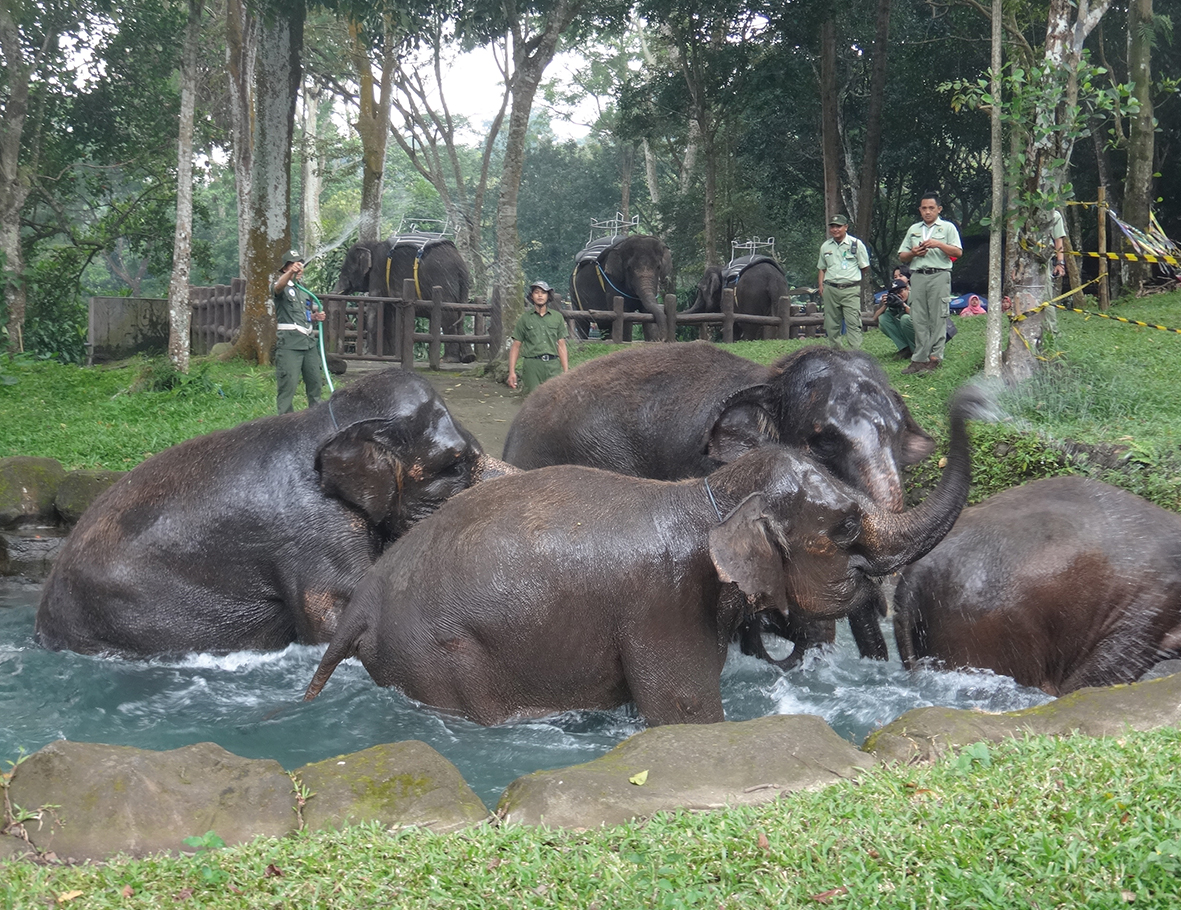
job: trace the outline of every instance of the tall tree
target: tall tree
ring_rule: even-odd
[[[176,226],[174,235],[172,276],[169,291],[169,334],[168,355],[174,367],[181,372],[189,372],[191,308],[189,302],[189,281],[192,246],[192,219],[193,201],[192,186],[194,117],[198,57],[204,0],[188,0],[188,16],[184,38],[180,72],[180,107],[178,144]]]
[[[1128,7],[1128,78],[1133,83],[1132,94],[1138,105],[1130,120],[1127,149],[1127,164],[1122,215],[1126,222],[1143,230],[1149,229],[1154,167],[1155,120],[1153,102],[1152,65],[1151,61],[1154,31],[1153,0],[1130,0]],[[1129,271],[1130,283],[1135,286],[1147,280],[1151,271],[1146,263],[1136,263]]]
[[[245,302],[240,334],[233,353],[256,363],[268,363],[276,336],[270,283],[285,250],[291,246],[290,203],[290,179],[296,98],[302,77],[301,56],[305,10],[302,0],[296,0],[283,8],[272,7],[259,18],[252,96],[250,189],[246,245],[243,276],[246,280]]]
[[[390,132],[391,97],[393,74],[398,58],[398,43],[392,16],[383,14],[377,23],[367,24],[350,17],[348,21],[348,55],[358,82],[358,113],[354,125],[362,142],[362,188],[359,236],[360,241],[376,241],[380,235],[386,153]]]

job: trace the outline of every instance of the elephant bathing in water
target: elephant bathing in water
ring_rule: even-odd
[[[96,499],[72,531],[46,582],[36,617],[36,638],[47,648],[137,657],[180,652],[284,648],[287,644],[328,642],[355,585],[388,543],[451,496],[497,470],[472,436],[455,421],[431,385],[410,371],[391,369],[366,376],[338,390],[327,403],[291,414],[267,417],[184,442],[143,462]]]
[[[632,478],[586,467],[556,466],[489,481],[454,498],[396,542],[361,581],[304,696],[314,699],[341,660],[356,655],[379,686],[395,686],[413,699],[486,725],[577,709],[605,709],[633,701],[649,725],[724,720],[719,681],[731,637],[741,619],[760,611],[798,610],[807,617],[837,618],[878,589],[869,576],[890,573],[927,552],[947,533],[967,498],[970,455],[965,420],[980,403],[974,391],[959,392],[952,406],[951,453],[939,485],[922,504],[902,514],[883,509],[790,448],[764,445],[700,479],[672,482]]]
[[[447,302],[467,303],[472,281],[468,268],[454,243],[450,240],[418,234],[396,235],[385,241],[358,242],[347,251],[337,283],[333,290],[334,294],[364,293],[376,297],[401,298],[404,280],[414,280],[418,298],[429,300],[433,286],[442,287],[442,299]],[[444,359],[454,362],[471,362],[476,359],[469,343],[448,342],[444,346]],[[383,345],[386,353],[394,353],[396,322],[393,312],[385,316]],[[449,315],[444,311],[443,334],[463,334],[464,322],[462,315]]]
[[[895,630],[900,655],[908,669],[931,657],[949,668],[986,668],[1056,696],[1084,687],[1134,682],[1159,661],[1181,657],[1181,517],[1119,488],[1079,477],[1059,477],[1032,482],[1006,491],[964,511],[952,532],[934,551],[905,571],[895,594]]]
[[[527,398],[507,432],[504,460],[526,470],[553,464],[581,464],[635,476],[669,480],[704,476],[757,445],[769,442],[797,446],[845,483],[868,494],[880,507],[898,512],[903,508],[902,466],[924,460],[935,449],[932,438],[920,428],[878,364],[868,354],[815,345],[799,348],[767,368],[703,341],[628,349],[592,360],[546,383],[546,395]],[[888,650],[877,619],[886,604],[879,598],[849,616],[861,655],[886,660]],[[778,631],[797,645],[785,661],[771,661],[785,669],[799,662],[807,645],[833,640],[834,624],[784,626],[774,614],[768,614]],[[764,620],[743,627],[744,650],[770,660],[757,629]]]
[[[788,295],[788,285],[782,270],[776,262],[768,257],[753,257],[749,263],[739,266],[735,263],[725,270],[715,266],[708,267],[698,285],[694,303],[686,313],[721,312],[721,299],[724,288],[732,283],[735,291],[735,312],[739,314],[772,317],[777,315],[776,307],[780,298]],[[756,340],[771,336],[769,327],[735,323],[733,340]]]
[[[659,295],[662,286],[672,273],[671,252],[659,238],[649,235],[608,237],[587,247],[577,258],[570,286],[571,303],[578,310],[612,310],[615,296],[624,297],[625,311],[642,311],[651,314],[655,320],[654,324],[644,324],[644,338],[649,341],[664,340],[666,328],[664,305]]]

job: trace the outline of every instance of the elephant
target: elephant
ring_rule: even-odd
[[[299,412],[262,418],[181,443],[144,461],[109,488],[87,509],[69,536],[45,583],[35,622],[35,638],[46,648],[138,658],[184,652],[280,649],[292,643],[328,642],[355,585],[388,544],[452,495],[500,469],[450,413],[431,385],[413,372],[395,368],[369,374],[337,390],[327,402]]]
[[[764,611],[797,611],[810,618],[837,618],[878,589],[869,576],[890,573],[932,549],[952,526],[967,497],[971,469],[966,419],[982,405],[979,393],[962,389],[953,400],[951,451],[941,481],[922,504],[904,513],[891,512],[825,471],[805,454],[782,446],[760,446],[705,477],[673,482],[634,478],[582,466],[560,465],[491,480],[454,498],[392,545],[360,583],[304,695],[309,701],[318,695],[340,661],[356,655],[378,686],[394,686],[416,701],[488,725],[579,709],[607,709],[633,701],[648,725],[724,721],[719,682],[731,637],[742,619]]]
[[[650,341],[665,339],[666,325],[664,306],[659,294],[662,285],[672,274],[671,252],[659,238],[651,235],[617,235],[590,243],[577,257],[570,284],[570,298],[575,308],[582,310],[612,310],[614,296],[625,298],[625,310],[646,312],[654,316],[655,324],[644,324],[644,338]]]
[[[419,299],[430,299],[432,287],[441,286],[444,301],[462,303],[468,302],[471,285],[470,272],[454,243],[450,240],[417,233],[396,235],[385,241],[364,241],[355,244],[347,251],[338,280],[333,290],[334,294],[366,293],[371,296],[401,298],[404,280],[409,279],[416,282],[416,293]],[[469,343],[448,342],[444,347],[444,356],[448,361],[470,363],[476,359]],[[383,343],[386,354],[395,351],[396,321],[391,314],[386,317]],[[443,334],[463,334],[464,324],[462,315],[444,316]]]
[[[723,288],[733,286],[735,290],[735,313],[772,317],[776,315],[776,306],[780,298],[788,295],[788,285],[782,269],[773,259],[762,255],[737,259],[724,271],[716,266],[708,267],[698,285],[694,302],[686,313],[720,312]],[[734,340],[754,340],[770,337],[767,327],[735,323],[734,328]]]
[[[546,395],[529,397],[518,411],[506,437],[503,460],[526,470],[552,464],[582,464],[640,477],[671,480],[703,476],[767,439],[800,447],[841,480],[866,493],[880,506],[899,512],[903,507],[902,466],[924,460],[934,449],[934,441],[917,423],[874,359],[861,351],[840,351],[824,345],[804,346],[765,367],[703,341],[624,350],[591,360],[546,384]],[[849,617],[861,655],[885,660],[888,652],[877,618],[885,613],[882,600]],[[789,637],[798,645],[785,662],[771,661],[786,669],[799,662],[807,645],[830,639],[836,629],[802,629],[797,623]],[[744,629],[743,649],[769,660],[757,628]]]
[[[904,571],[895,593],[895,637],[904,666],[913,669],[928,657],[949,668],[985,668],[1057,697],[1083,687],[1135,682],[1157,662],[1181,657],[1181,517],[1122,489],[1075,475],[1037,480],[1003,492],[965,510],[949,535],[927,556]]]

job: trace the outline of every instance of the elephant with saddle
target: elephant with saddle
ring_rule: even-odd
[[[402,298],[404,280],[413,280],[417,299],[430,300],[433,287],[441,287],[444,302],[467,303],[472,281],[467,266],[452,240],[426,233],[410,232],[392,236],[389,240],[358,242],[347,251],[333,294],[363,293],[375,297]],[[387,304],[384,315],[383,352],[391,355],[397,351],[398,321],[393,307]],[[449,342],[444,345],[444,358],[449,361],[469,363],[476,360],[471,344],[464,342]],[[464,320],[461,314],[450,314],[445,310],[442,331],[449,335],[464,335]],[[366,327],[369,334],[376,330],[375,313],[367,316]],[[376,347],[372,341],[367,353],[375,353]]]
[[[868,354],[816,345],[801,347],[767,368],[704,341],[628,349],[592,360],[546,383],[546,395],[529,397],[518,412],[505,440],[504,460],[526,470],[552,464],[583,464],[634,476],[670,480],[704,476],[756,446],[770,441],[797,447],[845,483],[868,494],[880,507],[897,512],[903,510],[902,466],[924,460],[934,449],[933,439],[919,427],[877,363]],[[877,619],[885,612],[884,599],[851,613],[850,622],[862,656],[886,659],[888,650]],[[789,658],[776,664],[786,669],[798,662],[808,645],[831,641],[836,632],[833,623],[785,626],[775,617],[778,632],[798,644]],[[756,624],[744,627],[744,650],[769,660]]]
[[[650,313],[656,322],[643,325],[645,339],[649,341],[665,340],[666,318],[660,291],[672,272],[671,252],[659,238],[649,235],[614,235],[593,241],[577,255],[570,285],[570,298],[573,308],[580,310],[612,310],[614,297],[623,297],[625,311]]]
[[[937,487],[921,505],[901,513],[882,508],[800,452],[781,446],[760,446],[703,477],[673,482],[630,477],[581,466],[559,465],[492,480],[457,496],[395,543],[361,581],[304,696],[316,698],[340,661],[356,655],[377,684],[396,687],[417,701],[486,725],[579,709],[605,709],[632,702],[649,725],[718,722],[724,719],[719,682],[731,638],[740,623],[758,613],[798,611],[807,618],[839,618],[879,589],[870,576],[890,573],[930,550],[952,526],[968,495],[970,455],[965,420],[980,404],[973,392],[962,392],[953,401],[949,462]]]
[[[714,266],[708,267],[698,285],[694,302],[686,314],[712,312],[720,312],[723,289],[733,288],[735,292],[735,314],[776,317],[778,301],[789,294],[788,283],[781,267],[774,259],[763,255],[751,255],[733,259],[725,269]],[[734,323],[734,340],[754,340],[774,337],[774,327]]]
[[[938,547],[903,573],[895,594],[895,635],[903,664],[912,669],[928,658],[948,668],[985,668],[1058,697],[1082,687],[1134,682],[1158,662],[1181,657],[1181,517],[1119,488],[1081,477],[1059,477],[1035,481],[1006,491],[964,511],[953,530]]]
[[[36,617],[35,636],[44,647],[139,658],[162,654],[282,648],[290,644],[328,642],[356,584],[388,544],[454,494],[498,470],[473,437],[453,419],[433,386],[412,372],[396,368],[368,375],[342,388],[325,403],[295,413],[266,417],[181,443],[144,461],[99,496],[74,527],[46,582]]]

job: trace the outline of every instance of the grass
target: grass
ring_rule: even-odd
[[[744,908],[833,906],[891,908],[1092,908],[1176,906],[1181,890],[1181,777],[1175,773],[1181,730],[1166,730],[1104,739],[1038,737],[973,748],[929,767],[882,766],[849,783],[782,798],[760,807],[662,814],[644,822],[581,833],[491,824],[448,836],[416,831],[387,832],[371,825],[199,852],[195,857],[163,857],[76,867],[11,864],[3,869],[0,908],[69,905],[93,908],[201,907],[206,908],[497,908]]]

